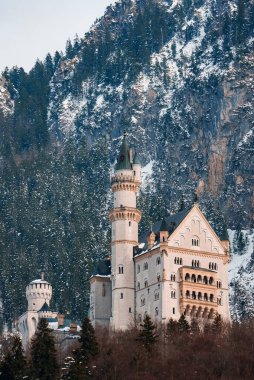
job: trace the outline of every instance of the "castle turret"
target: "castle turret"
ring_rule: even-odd
[[[114,329],[127,329],[134,320],[134,274],[133,247],[138,245],[138,224],[141,218],[141,213],[136,207],[136,199],[141,181],[140,171],[141,167],[137,157],[133,156],[133,162],[131,162],[130,151],[125,133],[124,136],[114,174],[111,180],[112,190],[114,194],[114,207],[109,216],[112,223],[112,312],[111,327]]]
[[[33,281],[26,287],[26,296],[28,303],[28,311],[38,311],[42,308],[45,303],[49,304],[52,297],[52,287],[48,282],[44,280],[44,273],[42,273],[41,278]]]

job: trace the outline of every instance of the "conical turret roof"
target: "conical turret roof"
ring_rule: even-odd
[[[119,154],[116,166],[115,165],[115,170],[120,170],[125,169],[132,170],[131,162],[130,161],[130,157],[129,148],[126,136],[126,133],[124,133],[123,139]]]
[[[141,163],[138,155],[136,151],[133,159],[133,164],[141,165]]]

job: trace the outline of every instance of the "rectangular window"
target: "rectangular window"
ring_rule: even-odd
[[[131,313],[131,307],[129,307],[129,313]]]
[[[173,308],[173,314],[175,314],[175,308]]]
[[[123,293],[120,294],[120,299],[123,299]]]

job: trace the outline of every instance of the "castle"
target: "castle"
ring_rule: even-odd
[[[27,311],[23,313],[15,324],[15,328],[21,335],[23,347],[27,349],[30,341],[36,331],[38,323],[41,318],[45,318],[48,322],[49,326],[52,330],[56,340],[56,344],[60,346],[63,350],[73,342],[73,338],[78,338],[77,333],[81,328],[76,323],[66,319],[63,313],[50,310],[50,303],[52,296],[52,285],[44,279],[44,272],[41,273],[41,278],[34,280],[27,285],[26,290],[26,296],[28,303]]]
[[[111,185],[114,196],[114,205],[109,215],[112,226],[112,244],[111,259],[99,262],[90,280],[91,289],[90,294],[90,317],[94,326],[98,325],[107,326],[114,330],[123,330],[135,323],[140,323],[146,314],[159,322],[168,322],[170,318],[179,319],[183,313],[187,319],[195,318],[205,322],[219,313],[224,320],[230,320],[228,296],[228,281],[227,277],[229,256],[229,240],[220,240],[199,208],[197,204],[176,214],[157,222],[145,236],[138,238],[138,225],[141,219],[141,213],[136,206],[136,199],[141,183],[141,164],[136,154],[129,148],[126,135],[124,135],[114,174],[111,179]]]

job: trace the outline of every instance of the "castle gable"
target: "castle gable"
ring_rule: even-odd
[[[181,222],[176,228],[170,236],[168,240],[169,246],[172,246],[186,249],[199,250],[205,252],[209,252],[215,254],[225,254],[224,249],[218,237],[205,217],[197,205],[194,205]]]

